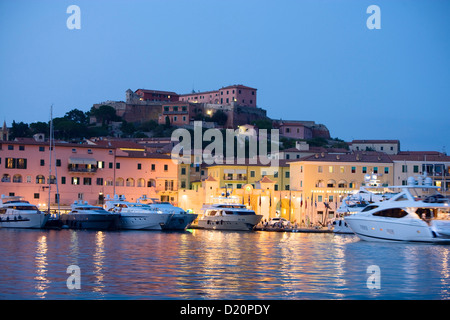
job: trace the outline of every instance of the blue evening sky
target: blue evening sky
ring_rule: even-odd
[[[362,0],[226,0],[56,0],[46,1],[0,0],[0,107],[2,119],[10,126],[13,120],[29,123],[49,120],[50,105],[54,104],[54,116],[62,116],[74,107],[87,112],[93,104],[108,100],[125,100],[125,90],[143,88],[187,93],[193,90],[213,90],[232,84],[242,84],[258,88],[258,106],[267,110],[268,116],[275,119],[312,120],[326,125],[333,136],[349,141],[353,139],[400,139],[402,150],[450,150],[449,106],[450,102],[450,1]],[[81,8],[81,30],[70,30],[66,27],[67,7],[74,4]],[[377,4],[381,10],[381,30],[369,30],[366,25],[368,5]]]

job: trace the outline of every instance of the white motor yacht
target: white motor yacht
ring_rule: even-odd
[[[388,200],[374,203],[369,205],[359,212],[351,215],[345,216],[345,220],[355,234],[362,240],[375,241],[404,241],[438,243],[450,243],[450,211],[448,199],[437,192],[438,187],[432,187],[430,179],[426,185],[408,185],[389,188],[399,188],[401,191]]]
[[[164,212],[172,214],[168,223],[162,226],[163,230],[184,230],[190,226],[198,216],[197,214],[188,213],[180,207],[177,207],[168,202],[160,202],[155,199],[151,199],[153,203],[149,204],[149,205],[158,209]]]
[[[145,230],[162,230],[164,226],[168,224],[173,214],[160,209],[154,206],[137,202],[132,202],[126,201],[124,197],[117,197],[116,195],[114,200],[106,200],[105,209],[110,212],[120,213],[120,229]]]
[[[119,225],[120,214],[113,212],[109,212],[101,208],[103,207],[90,205],[86,202],[80,201],[75,201],[71,206],[71,210],[69,213],[61,214],[60,219],[63,225],[69,228],[74,229],[91,229],[98,230],[117,229]]]
[[[198,222],[198,226],[205,229],[224,230],[239,230],[248,231],[253,230],[256,225],[261,221],[263,215],[257,215],[254,210],[247,209],[246,205],[235,203],[215,203],[217,204],[205,205],[202,207],[203,215]]]
[[[46,213],[39,211],[37,207],[25,200],[21,197],[17,196],[7,196],[1,195],[2,203],[0,207],[0,227],[5,228],[43,228],[48,220],[50,215]]]

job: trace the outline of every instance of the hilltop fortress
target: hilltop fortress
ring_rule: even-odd
[[[280,130],[280,136],[296,139],[308,139],[316,137],[330,138],[330,134],[325,125],[316,123],[312,121],[280,120],[270,119],[264,109],[257,107],[257,89],[240,84],[223,87],[217,90],[201,92],[194,92],[187,94],[180,94],[170,91],[139,89],[133,92],[130,88],[125,93],[126,101],[107,101],[92,105],[96,108],[102,105],[107,105],[112,107],[116,110],[116,114],[128,122],[135,123],[141,123],[152,120],[162,124],[168,123],[180,127],[191,127],[194,121],[204,121],[205,127],[226,128],[237,128],[241,126],[251,124],[258,120],[267,120],[272,122],[272,127]],[[221,121],[214,121],[220,116]]]

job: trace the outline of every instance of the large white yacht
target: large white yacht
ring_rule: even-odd
[[[113,212],[120,213],[120,229],[147,230],[162,230],[164,226],[168,224],[173,214],[169,212],[159,209],[157,207],[137,202],[132,202],[126,201],[124,197],[116,197],[112,200],[107,199],[105,206],[105,209],[109,212]]]
[[[208,205],[204,205],[202,209],[203,215],[198,221],[198,227],[205,229],[224,230],[239,230],[248,231],[253,230],[256,225],[261,221],[263,215],[257,215],[254,210],[249,209],[244,205],[242,204],[224,201],[226,202],[212,204]]]
[[[353,234],[353,232],[345,221],[343,217],[360,212],[366,207],[372,203],[386,200],[395,195],[386,187],[381,185],[377,175],[373,174],[371,175],[366,175],[365,180],[365,185],[360,187],[360,189],[351,193],[343,199],[341,204],[336,211],[336,216],[332,224],[334,233],[341,234]]]
[[[2,203],[0,207],[0,227],[5,228],[43,228],[48,220],[50,215],[40,211],[38,209],[35,205],[31,204],[27,201],[25,201],[22,197],[16,196],[7,196],[1,195]]]
[[[431,186],[431,179],[427,179],[425,184],[421,185],[416,185],[412,183],[408,185],[395,187],[389,187],[394,189],[398,188],[401,191],[388,200],[374,203],[369,205],[359,212],[351,215],[345,216],[345,220],[355,234],[362,240],[375,241],[404,241],[438,243],[450,243],[450,215],[449,200],[437,192],[438,187]]]
[[[119,226],[119,222],[120,214],[113,212],[109,212],[98,206],[89,205],[87,202],[79,201],[75,201],[71,206],[71,211],[60,215],[60,219],[63,225],[71,229],[91,229],[98,230],[117,229]]]

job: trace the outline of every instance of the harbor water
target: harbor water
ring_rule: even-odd
[[[328,233],[248,232],[189,230],[181,232],[53,230],[0,229],[0,299],[231,299],[278,299],[282,300],[295,299],[424,299],[441,300],[450,298],[450,246],[406,243],[385,243],[365,242],[352,235],[336,235]],[[78,288],[70,287],[68,279],[73,275],[68,269],[70,265],[79,268]]]

